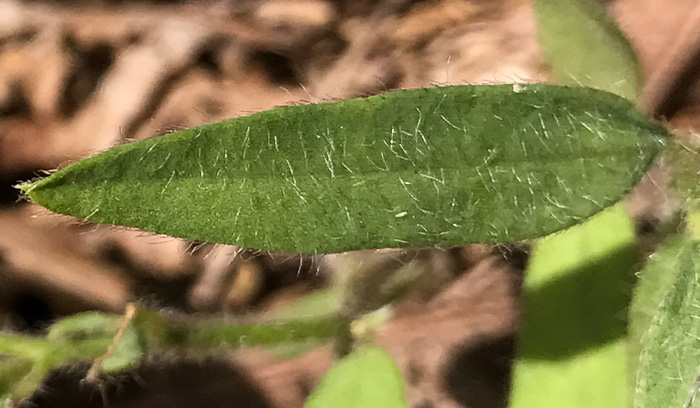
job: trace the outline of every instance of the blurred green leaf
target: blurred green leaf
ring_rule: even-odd
[[[618,28],[614,21],[607,13],[603,5],[597,0],[534,0],[534,8],[538,29],[539,42],[551,67],[556,81],[563,84],[574,84],[596,88],[615,93],[632,101],[637,100],[642,82],[641,71],[635,54],[628,41]]]
[[[663,150],[663,161],[669,165],[671,173],[670,186],[679,199],[684,200],[683,206],[686,216],[686,222],[689,229],[694,234],[696,238],[700,238],[700,135],[694,133],[676,132],[673,139],[669,140],[668,147]]]
[[[685,199],[694,200],[700,200],[700,135],[694,134],[685,134],[678,132],[664,151],[663,156],[664,160],[670,164],[672,175],[670,182],[671,187]]]
[[[108,373],[121,371],[135,367],[141,360],[144,357],[145,353],[140,344],[138,334],[133,325],[129,324],[114,346],[114,350],[101,362],[100,367],[103,372]]]
[[[336,363],[324,377],[304,405],[305,408],[405,408],[406,405],[401,374],[390,355],[380,348],[376,347],[359,348]]]
[[[264,314],[263,319],[268,320],[280,320],[320,318],[333,316],[337,316],[339,322],[341,318],[338,314],[342,298],[341,294],[337,287],[334,286],[313,291],[301,297],[292,303],[273,310]],[[282,344],[271,346],[265,348],[278,358],[283,359],[287,359],[296,357],[324,343],[332,341],[334,337],[326,337],[328,338],[318,339],[303,340],[295,342],[286,342]]]
[[[133,227],[180,237],[271,250],[325,253],[384,247],[451,246],[473,242],[504,242],[538,237],[572,225],[618,201],[643,176],[668,133],[661,125],[648,119],[625,100],[602,91],[546,85],[501,85],[497,86],[455,86],[394,92],[368,98],[330,103],[285,107],[118,147],[72,165],[40,181],[20,186],[32,199],[54,211],[92,221]]]
[[[689,229],[696,239],[700,239],[700,202],[695,202],[689,206],[687,216],[687,224]]]
[[[661,248],[649,258],[644,268],[640,273],[641,277],[634,290],[633,300],[629,309],[630,357],[630,366],[632,389],[636,393],[636,386],[640,357],[642,352],[645,334],[650,326],[659,306],[672,288],[677,278],[677,268],[674,261],[666,263],[673,254],[677,254],[683,244],[683,238],[673,237],[663,243]]]
[[[339,312],[342,296],[337,287],[329,287],[322,289],[316,290],[297,299],[292,303],[273,310],[265,314],[265,318],[278,320],[319,317]]]
[[[224,324],[218,321],[168,322],[166,331],[159,340],[160,344],[158,348],[180,347],[187,351],[202,351],[208,353],[240,347],[261,347],[276,346],[289,343],[326,340],[332,338],[343,322],[337,315],[327,315],[325,316],[251,324]]]
[[[115,338],[122,324],[122,318],[97,312],[86,312],[65,318],[52,325],[47,336],[50,341],[68,343],[68,351],[77,354],[72,358],[87,360],[101,356],[105,356],[104,360],[100,361],[100,369],[104,372],[112,372],[119,371],[134,367],[141,359],[144,353],[140,343],[138,333],[132,324],[128,324],[117,340]]]
[[[0,403],[9,398],[21,398],[29,395],[23,392],[21,384],[25,383],[25,378],[29,375],[33,367],[34,363],[30,360],[23,358],[11,356],[13,357],[4,357],[0,362]],[[38,382],[31,387],[32,390],[40,384]]]
[[[627,349],[627,321],[625,317],[634,280],[634,267],[638,261],[634,225],[622,206],[618,205],[592,218],[587,222],[540,240],[536,245],[525,277],[523,321],[518,344],[511,399],[511,408],[549,407],[584,408],[623,408],[628,398]]]
[[[111,337],[116,333],[119,323],[119,316],[108,315],[100,312],[86,312],[66,317],[60,320],[55,323],[50,327],[46,338],[54,342],[69,341],[75,341],[98,337]]]
[[[700,246],[694,238],[682,236],[668,242],[654,254],[642,273],[642,279],[636,291],[631,315],[633,332],[642,345],[636,356],[637,360],[636,383],[634,389],[634,407],[691,407],[700,386],[696,377],[700,370]]]
[[[0,331],[0,355],[15,356],[24,358],[35,361],[40,360],[51,354],[55,351],[53,345],[39,338],[8,333]]]

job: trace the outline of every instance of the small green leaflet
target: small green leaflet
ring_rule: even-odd
[[[560,83],[593,87],[610,91],[633,101],[637,100],[642,82],[641,70],[633,49],[599,0],[534,0],[534,14],[537,22],[539,42],[551,67],[554,78]]]
[[[305,404],[303,408],[402,408],[406,407],[401,373],[389,354],[379,347],[369,347],[356,350],[335,364],[322,380]]]
[[[546,85],[499,85],[495,86],[454,86],[392,92],[382,95],[339,102],[284,107],[117,147],[67,167],[47,178],[20,186],[31,199],[55,212],[97,222],[132,227],[178,237],[243,246],[261,250],[330,253],[373,248],[459,245],[474,242],[504,242],[534,238],[573,225],[616,202],[636,184],[660,149],[668,132],[659,124],[646,118],[624,99],[602,91]]]

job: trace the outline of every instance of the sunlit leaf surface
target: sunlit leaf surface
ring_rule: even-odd
[[[383,349],[376,347],[360,348],[336,363],[326,375],[308,399],[303,408],[402,408],[406,407],[401,374],[390,356]]]
[[[540,240],[536,245],[525,277],[523,321],[518,344],[511,396],[511,408],[591,408],[623,408],[627,406],[629,392],[627,319],[626,314],[635,277],[635,267],[639,262],[634,225],[622,206],[615,206],[584,223]]]

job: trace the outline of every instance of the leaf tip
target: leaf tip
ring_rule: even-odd
[[[36,196],[33,192],[38,186],[41,180],[37,180],[33,181],[28,181],[17,184],[12,187],[21,191],[22,198],[28,199],[36,202]]]

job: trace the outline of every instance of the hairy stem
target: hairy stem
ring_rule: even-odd
[[[19,335],[0,332],[0,354],[23,357],[33,360],[39,360],[50,354],[54,349],[53,345],[45,340],[33,337]]]

